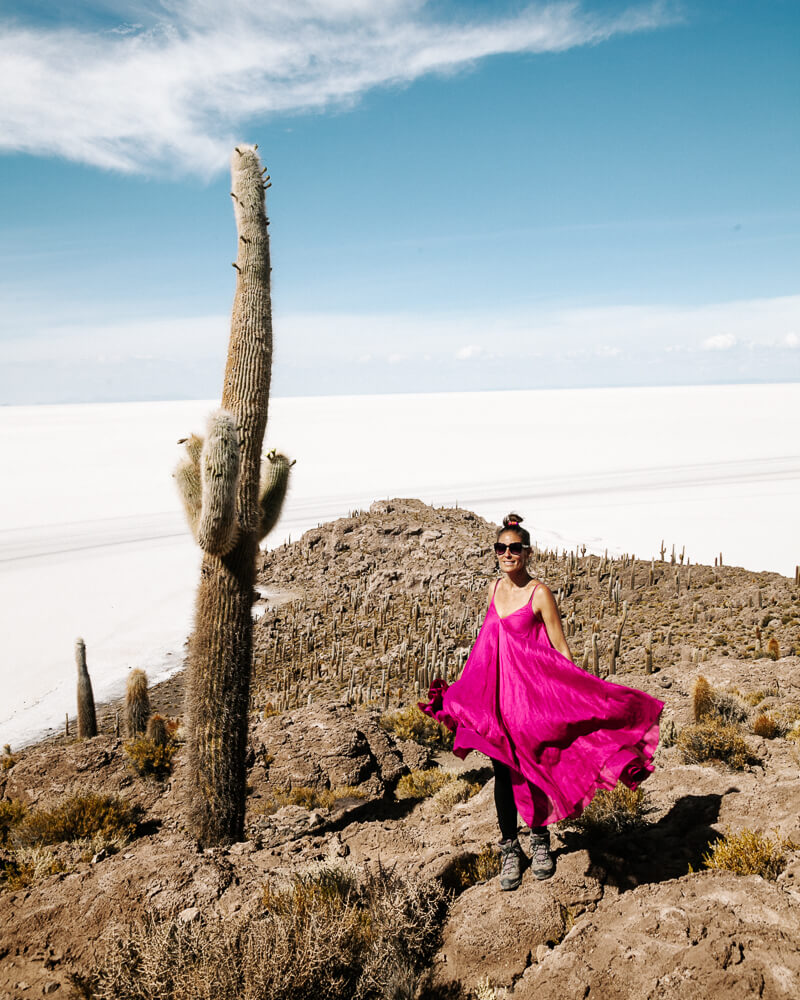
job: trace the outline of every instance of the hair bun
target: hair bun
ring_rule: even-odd
[[[504,528],[512,527],[521,524],[523,517],[515,513],[508,513],[503,519],[503,524]]]

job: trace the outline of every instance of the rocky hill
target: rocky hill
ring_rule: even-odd
[[[101,714],[103,733],[90,741],[55,740],[0,759],[0,997],[294,997],[323,995],[314,974],[325,978],[329,996],[527,998],[800,997],[800,675],[800,589],[785,577],[724,566],[690,566],[680,554],[615,560],[582,552],[536,552],[530,570],[557,594],[575,658],[612,680],[652,692],[667,703],[655,771],[639,797],[608,796],[580,822],[558,826],[556,876],[541,884],[527,874],[517,893],[497,890],[492,773],[478,754],[461,763],[417,724],[409,707],[433,675],[457,676],[484,612],[488,580],[494,579],[493,527],[465,510],[434,510],[416,501],[393,499],[316,530],[263,556],[255,652],[246,842],[203,852],[185,833],[180,728],[170,775],[138,774],[125,741],[113,736],[113,706]],[[152,692],[156,709],[178,711],[180,679]],[[88,836],[80,826],[102,812],[100,827]],[[183,993],[170,984],[170,969],[181,969]],[[121,803],[110,813],[102,797]]]

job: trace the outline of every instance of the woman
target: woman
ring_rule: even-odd
[[[502,576],[490,586],[486,617],[459,680],[450,686],[435,680],[430,693],[431,701],[419,707],[455,731],[454,753],[463,758],[474,748],[492,759],[495,775],[495,801],[501,836],[502,868],[499,882],[503,890],[515,890],[521,883],[524,857],[517,834],[517,813],[529,827],[533,874],[540,879],[551,877],[556,867],[549,850],[549,824],[580,814],[599,789],[611,789],[620,781],[633,789],[653,771],[652,757],[658,742],[658,721],[664,703],[642,692],[597,678],[574,665],[556,603],[547,585],[533,579],[525,568],[530,554],[530,537],[517,514],[508,514],[494,546]]]

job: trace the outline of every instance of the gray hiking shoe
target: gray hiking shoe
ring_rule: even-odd
[[[519,840],[515,839],[507,839],[500,842],[501,856],[502,863],[499,878],[500,886],[503,891],[512,891],[517,889],[522,881],[522,865],[523,855]]]
[[[531,864],[532,873],[539,880],[550,878],[555,872],[555,863],[550,853],[550,834],[546,828],[531,829],[530,840]]]

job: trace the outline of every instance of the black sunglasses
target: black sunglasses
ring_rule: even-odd
[[[506,552],[506,548],[512,554],[517,555],[521,554],[524,548],[523,543],[518,541],[519,542],[514,542],[507,545],[503,543],[497,542],[494,545],[494,550],[497,555],[502,555]]]

